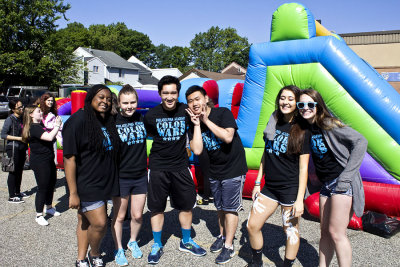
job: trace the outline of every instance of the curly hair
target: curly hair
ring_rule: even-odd
[[[44,93],[40,98],[40,108],[43,113],[44,118],[49,112],[52,112],[56,117],[57,115],[57,105],[54,96],[48,93]],[[45,102],[50,98],[52,98],[54,99],[53,104],[51,107],[48,107]]]

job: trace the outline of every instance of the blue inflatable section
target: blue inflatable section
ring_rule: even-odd
[[[179,95],[178,101],[186,104],[187,103],[186,99],[185,94],[189,87],[190,87],[194,85],[203,86],[204,82],[205,82],[212,79],[206,78],[195,78],[191,79],[183,80],[181,83],[181,89]]]
[[[331,36],[324,36],[305,40],[297,40],[256,44],[251,47],[249,57],[249,64],[244,87],[242,102],[237,121],[240,135],[245,147],[252,147],[260,114],[261,102],[256,99],[262,99],[265,85],[267,66],[312,63],[320,63],[364,109],[396,142],[400,145],[400,130],[395,126],[400,124],[400,95],[379,74],[360,58],[343,42]],[[249,121],[255,122],[249,125]]]
[[[219,89],[219,107],[225,107],[231,110],[232,100],[233,95],[235,87],[237,83],[243,83],[243,80],[237,79],[227,79],[225,80],[221,80],[217,81],[217,82]]]

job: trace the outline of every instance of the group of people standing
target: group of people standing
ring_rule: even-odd
[[[18,100],[9,100],[9,107],[11,111],[10,115],[5,121],[1,133],[1,137],[7,141],[6,150],[8,157],[12,158],[14,162],[14,169],[8,176],[9,203],[24,203],[24,199],[30,196],[21,191],[21,185],[23,169],[26,161],[26,153],[29,143],[30,151],[29,164],[34,173],[37,184],[37,191],[35,200],[36,216],[35,220],[40,225],[44,226],[49,224],[43,215],[60,216],[60,213],[52,206],[55,186],[57,179],[55,156],[55,141],[57,134],[60,136],[60,130],[62,123],[61,118],[57,116],[56,104],[54,97],[47,93],[40,98],[40,107],[33,105],[23,106],[22,102]]]
[[[69,207],[78,210],[78,222],[77,226],[78,252],[76,266],[104,266],[100,250],[101,241],[106,232],[107,218],[106,200],[113,199],[112,233],[115,246],[115,262],[121,266],[127,266],[128,262],[122,242],[123,222],[127,212],[131,213],[130,238],[126,246],[131,252],[133,258],[141,258],[143,254],[138,245],[137,240],[143,219],[143,212],[147,196],[147,206],[151,213],[151,225],[154,242],[148,255],[148,264],[158,264],[163,254],[162,232],[164,221],[164,212],[169,197],[171,206],[179,211],[179,219],[182,235],[178,250],[202,257],[208,253],[191,238],[192,210],[196,204],[196,190],[190,170],[187,148],[188,141],[192,152],[202,158],[200,162],[209,184],[218,216],[219,233],[210,248],[210,252],[219,253],[214,262],[220,264],[228,263],[235,254],[233,242],[238,224],[238,213],[242,208],[242,191],[247,171],[245,153],[234,117],[229,109],[212,107],[206,91],[201,86],[191,86],[186,92],[187,105],[178,101],[181,84],[175,76],[165,76],[159,81],[158,90],[162,102],[144,115],[137,109],[139,100],[135,90],[129,85],[123,86],[118,96],[118,115],[112,115],[112,92],[104,85],[96,85],[89,89],[85,101],[84,108],[73,114],[65,124],[62,131],[65,173],[69,189]],[[302,90],[292,85],[281,88],[276,99],[276,111],[272,114],[264,131],[265,146],[252,196],[254,202],[248,218],[247,227],[253,257],[248,266],[262,266],[263,237],[261,229],[270,216],[281,206],[283,229],[287,237],[284,266],[292,266],[300,246],[299,221],[304,209],[303,199],[306,193],[309,159],[311,154],[318,177],[322,184],[320,195],[321,238],[319,248],[320,266],[328,266],[335,252],[340,266],[351,266],[351,246],[346,234],[346,228],[354,211],[358,217],[362,215],[364,204],[363,189],[359,170],[367,145],[365,138],[330,114],[320,94],[312,89]],[[54,116],[54,129],[45,131],[40,123],[44,118],[39,108],[25,108],[26,122],[21,140],[7,132],[7,140],[15,140],[23,145],[28,141],[31,148],[31,163],[39,188],[36,204],[37,219],[46,204],[45,212],[56,216],[57,212],[51,205],[52,196],[47,189],[54,188],[54,157],[52,145],[61,125],[60,119]],[[18,182],[20,178],[9,178],[10,196],[10,200],[21,197]],[[152,137],[152,145],[147,166],[146,137]],[[14,117],[19,118],[19,107],[17,102],[13,109]],[[47,163],[48,169],[43,166],[36,168],[39,161]],[[265,179],[265,186],[260,190],[261,179]]]

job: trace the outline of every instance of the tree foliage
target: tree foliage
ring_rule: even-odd
[[[163,44],[159,44],[161,45],[155,47],[151,56],[150,67],[155,68],[178,68],[182,72],[187,71],[191,62],[191,55],[189,47],[184,47],[176,46],[170,47]]]
[[[220,71],[233,61],[243,66],[247,66],[248,62],[249,44],[247,38],[239,36],[234,28],[230,28],[222,29],[217,26],[215,27],[211,27],[207,32],[196,34],[190,43],[190,48],[195,68],[217,72]]]
[[[39,85],[46,85],[51,87],[55,87],[66,80],[73,78],[76,73],[78,64],[74,61],[72,54],[67,51],[65,46],[60,46],[53,37],[56,31],[56,21],[65,15],[70,6],[63,4],[63,1],[55,0],[0,0],[0,81],[2,86],[7,86],[12,84]]]

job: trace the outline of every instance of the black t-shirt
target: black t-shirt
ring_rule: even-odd
[[[186,147],[186,137],[189,118],[186,114],[187,105],[178,102],[176,108],[172,111],[168,111],[163,108],[161,104],[149,110],[145,116],[144,123],[149,136],[153,137],[153,142],[149,157],[149,170],[168,171],[177,171],[185,169],[189,166],[189,162]]]
[[[337,161],[333,154],[332,150],[329,148],[320,128],[315,124],[310,127],[311,135],[311,140],[312,156],[314,164],[316,170],[316,174],[320,181],[323,182],[329,181],[336,178],[341,174],[344,169]]]
[[[143,115],[137,112],[136,112],[130,117],[125,117],[119,114],[116,116],[116,126],[121,142],[119,170],[119,178],[132,179],[143,177],[147,172],[146,136],[146,132],[143,121]]]
[[[46,133],[45,126],[41,123],[32,123],[30,129],[30,137],[28,141],[29,143],[31,154],[30,156],[32,160],[38,160],[43,159],[54,158],[53,143],[52,141],[46,141],[41,139],[41,135],[42,136],[45,131]]]
[[[74,155],[76,160],[76,178],[78,194],[81,201],[93,201],[106,200],[119,195],[119,186],[117,172],[117,167],[112,157],[111,152],[113,148],[106,128],[102,127],[103,133],[105,137],[103,143],[105,151],[109,151],[102,155],[89,149],[89,140],[86,128],[85,115],[83,110],[79,110],[70,117],[66,122],[62,131],[63,137],[63,156]]]
[[[265,184],[268,188],[277,189],[284,189],[289,194],[297,194],[299,183],[299,154],[288,154],[287,150],[289,135],[290,137],[290,130],[292,126],[290,123],[282,122],[278,122],[276,126],[276,132],[275,130],[274,140],[265,140],[265,164],[264,168],[265,176]],[[300,155],[310,153],[309,141],[310,139],[310,134],[308,130],[306,130],[302,150]]]
[[[228,144],[224,142],[214,135],[207,126],[201,123],[201,128],[203,144],[203,148],[208,154],[210,163],[208,171],[210,178],[221,180],[233,178],[241,175],[245,175],[247,171],[247,166],[244,149],[240,138],[237,132],[237,127],[236,122],[230,110],[226,108],[212,108],[210,113],[208,119],[221,128],[234,128],[235,131],[232,142]],[[194,125],[190,122],[189,134],[189,138],[191,141],[193,137]]]

